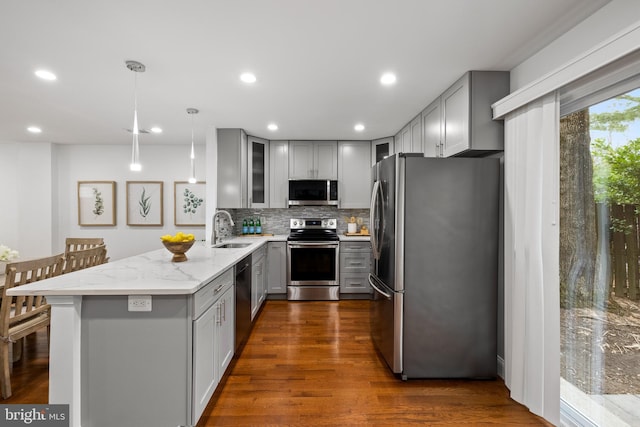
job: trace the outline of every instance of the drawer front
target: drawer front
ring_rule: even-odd
[[[341,242],[340,249],[341,253],[360,252],[371,252],[371,246],[370,242],[364,241],[359,242]]]
[[[369,273],[371,270],[371,257],[369,253],[342,253],[340,259],[340,269],[341,273]]]
[[[264,245],[252,253],[252,264],[255,265],[257,261],[266,256],[267,245]]]
[[[218,299],[229,287],[233,286],[234,282],[233,268],[231,268],[196,292],[193,296],[193,319],[196,319],[218,300]]]
[[[371,289],[368,280],[368,275],[362,274],[353,274],[350,273],[346,274],[341,274],[340,279],[340,293],[370,293]]]

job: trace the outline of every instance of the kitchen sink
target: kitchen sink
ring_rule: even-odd
[[[214,248],[244,248],[251,245],[251,243],[224,243],[214,246]]]

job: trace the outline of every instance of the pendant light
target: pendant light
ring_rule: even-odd
[[[191,148],[190,159],[191,171],[190,176],[188,180],[189,183],[193,184],[197,182],[195,171],[195,159],[194,138],[194,134],[193,119],[196,113],[198,115],[199,110],[192,108],[187,108],[187,112],[191,117]]]
[[[139,161],[139,130],[137,116],[137,73],[144,72],[146,67],[140,62],[130,60],[126,62],[127,68],[135,73],[134,76],[134,114],[132,134],[133,134],[132,147],[132,159],[130,165],[130,171],[141,171],[141,165]]]

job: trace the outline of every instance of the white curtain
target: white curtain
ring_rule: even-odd
[[[558,203],[559,193],[559,104],[557,96],[554,92],[510,113],[505,118],[505,383],[510,390],[512,398],[526,406],[534,413],[557,425],[560,420],[560,366],[559,245]]]

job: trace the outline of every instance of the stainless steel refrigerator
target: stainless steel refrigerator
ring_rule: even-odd
[[[370,216],[371,239],[375,262],[369,281],[373,289],[370,317],[372,340],[393,372],[403,378],[495,378],[497,371],[497,314],[499,191],[499,160],[491,158],[426,158],[416,155],[402,153],[385,158],[374,166]]]

